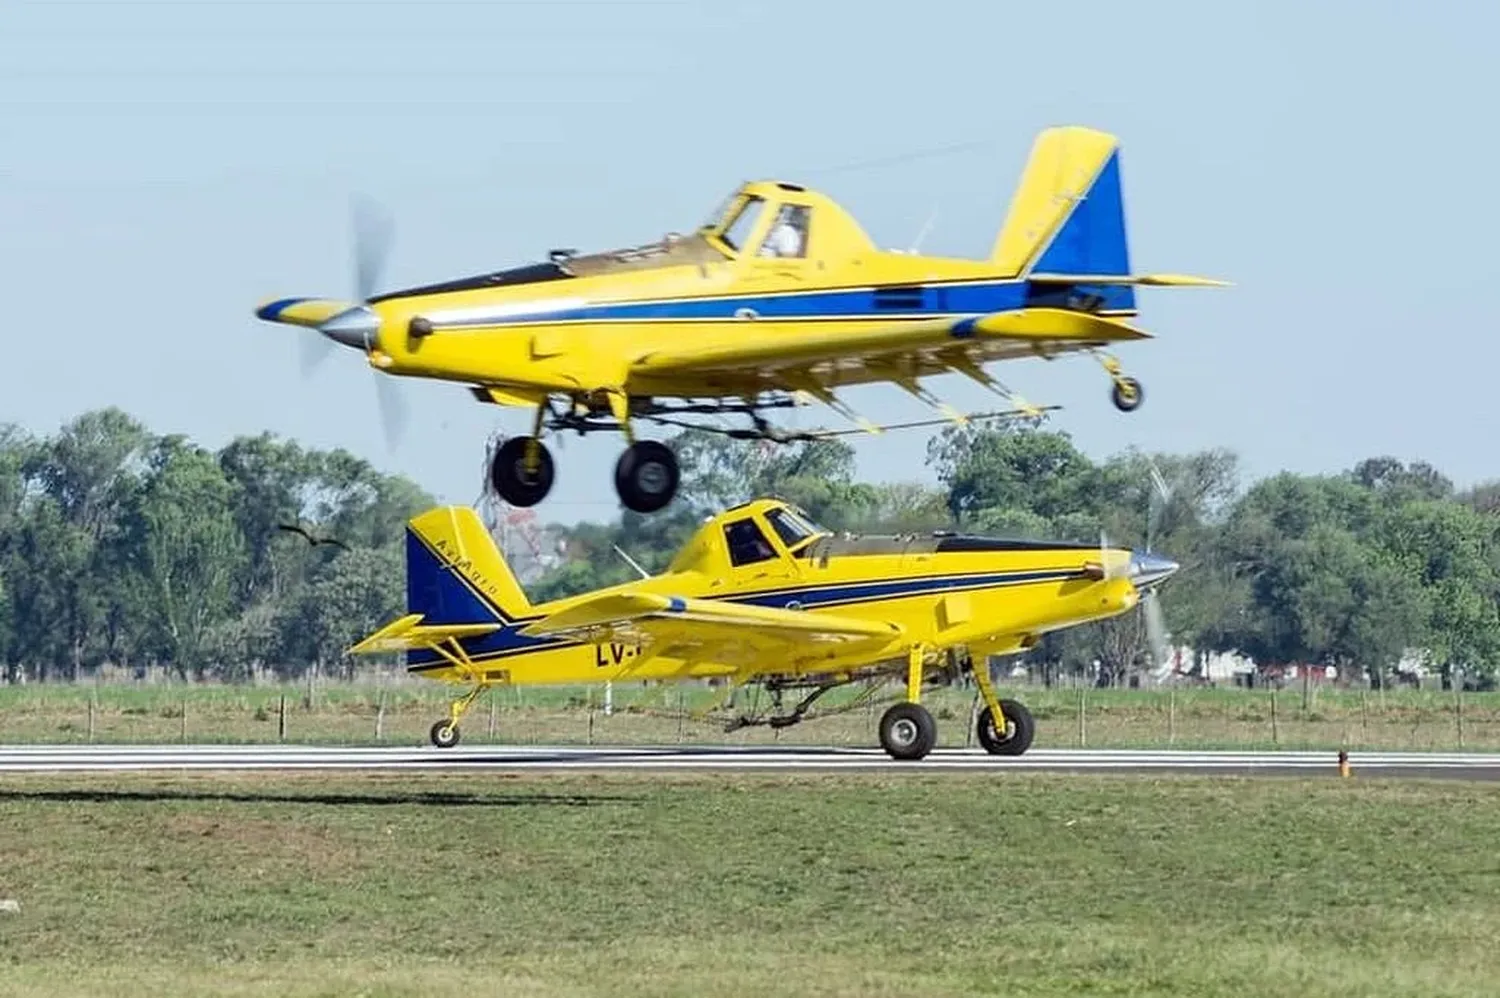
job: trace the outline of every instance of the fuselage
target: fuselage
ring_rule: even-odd
[[[1076,288],[1032,283],[999,270],[993,261],[916,256],[878,250],[849,215],[823,195],[788,184],[757,183],[743,186],[720,217],[691,234],[633,250],[572,257],[375,297],[368,305],[380,319],[370,362],[387,373],[453,380],[494,389],[491,401],[527,405],[545,394],[585,394],[605,386],[629,386],[632,395],[715,396],[754,387],[712,376],[689,378],[628,371],[636,359],[689,344],[754,336],[795,364],[798,340],[814,325],[823,333],[833,326],[852,343],[848,363],[822,366],[818,380],[829,387],[890,379],[891,372],[861,362],[853,344],[896,323],[911,323],[913,347],[963,350],[977,363],[1028,353],[1036,345],[1004,339],[955,342],[952,322],[967,317],[1041,307],[1067,308]],[[770,257],[758,254],[771,237],[774,217],[787,208],[806,208],[800,256]],[[1109,301],[1090,306],[1097,315],[1135,314],[1131,288],[1099,288]],[[736,233],[736,221],[751,202],[762,208],[753,227]]]
[[[1135,585],[1121,573],[1102,578],[1101,556],[1125,563],[1130,552],[1081,545],[939,536],[884,537],[843,540],[824,534],[786,539],[774,522],[783,505],[759,500],[707,523],[663,574],[580,596],[528,607],[494,633],[465,641],[466,652],[488,681],[533,684],[804,674],[841,674],[887,661],[905,663],[908,648],[918,643],[934,654],[960,644],[979,655],[1021,651],[1047,632],[1125,612],[1139,599]],[[751,631],[735,654],[705,659],[648,654],[629,642],[598,642],[529,637],[520,633],[525,624],[610,592],[701,598],[895,624],[889,642],[860,644],[847,652],[835,643],[760,643]],[[408,663],[413,672],[439,679],[463,679],[441,656],[422,652]]]

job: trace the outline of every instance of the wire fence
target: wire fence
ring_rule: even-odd
[[[1500,750],[1500,693],[1428,689],[1365,689],[1324,686],[1290,689],[1179,687],[1143,689],[1001,685],[1001,695],[1024,702],[1038,723],[1035,747],[1455,750]],[[0,687],[0,744],[115,743],[421,745],[457,690],[395,676],[389,680],[271,685],[84,683]],[[851,707],[832,696],[818,704],[834,712],[785,729],[754,726],[725,731],[726,712],[703,716],[725,693],[701,683],[631,684],[584,687],[501,687],[482,694],[461,724],[464,744],[533,744],[872,745],[884,701]],[[923,697],[939,723],[940,746],[972,746],[978,697],[970,688],[946,688]],[[742,691],[735,708],[742,712],[768,706]]]

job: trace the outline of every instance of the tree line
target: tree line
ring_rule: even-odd
[[[1229,651],[1250,657],[1260,666],[1329,665],[1343,676],[1388,683],[1400,663],[1416,660],[1448,682],[1456,673],[1481,686],[1493,682],[1500,653],[1500,481],[1461,491],[1430,464],[1377,455],[1337,474],[1282,474],[1245,484],[1236,455],[1222,448],[1188,454],[1148,454],[1132,450],[1096,463],[1079,450],[1068,434],[1027,422],[949,427],[929,441],[927,463],[939,483],[857,481],[853,449],[839,440],[783,446],[732,442],[691,430],[675,439],[684,470],[680,499],[651,519],[627,513],[611,525],[582,525],[567,532],[571,560],[535,586],[538,597],[561,595],[631,578],[632,570],[614,550],[617,545],[648,569],[659,570],[707,514],[748,497],[775,494],[797,503],[828,529],[866,533],[943,530],[1147,547],[1170,556],[1183,567],[1162,589],[1161,603],[1174,646],[1193,648],[1198,670],[1205,654]],[[1086,673],[1104,685],[1152,666],[1140,613],[1051,635],[1024,658],[1042,677]]]
[[[1063,432],[1020,423],[950,427],[931,439],[926,460],[937,481],[858,481],[852,448],[840,440],[778,445],[744,442],[692,429],[670,439],[684,471],[679,497],[661,513],[545,528],[565,558],[525,584],[536,602],[626,580],[636,573],[616,548],[650,570],[660,570],[708,514],[757,495],[777,495],[796,503],[828,529],[865,533],[945,530],[1152,547],[1183,564],[1161,598],[1174,645],[1249,655],[1260,665],[1325,664],[1383,683],[1414,652],[1444,676],[1489,683],[1500,661],[1500,482],[1461,491],[1429,464],[1375,456],[1343,472],[1321,475],[1280,474],[1244,485],[1236,457],[1226,450],[1154,455],[1131,451],[1094,462]],[[0,425],[0,665],[7,680],[85,677],[105,664],[121,667],[167,666],[185,677],[236,680],[264,668],[289,676],[348,668],[347,645],[404,610],[403,530],[406,519],[434,503],[418,485],[339,450],[317,451],[267,434],[240,437],[214,452],[178,435],[155,435],[119,409],[86,413],[48,437]],[[1045,676],[1085,671],[1108,683],[1151,665],[1139,614],[1052,635],[1026,657]],[[299,524],[319,544],[284,528]]]

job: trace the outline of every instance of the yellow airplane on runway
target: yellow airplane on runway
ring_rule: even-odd
[[[1112,379],[1114,405],[1127,412],[1142,404],[1142,389],[1103,348],[1151,335],[1125,320],[1137,314],[1136,285],[1213,285],[1225,282],[1174,274],[1132,275],[1128,253],[1117,139],[1083,127],[1057,127],[1038,136],[990,255],[984,259],[942,258],[879,250],[851,216],[829,197],[796,184],[770,180],[744,183],[700,229],[637,248],[583,255],[557,249],[547,262],[378,295],[373,293],[380,250],[357,245],[359,302],[289,297],[265,303],[256,313],[263,320],[310,327],[336,342],[363,351],[376,371],[465,383],[481,402],[535,408],[533,430],[507,440],[491,458],[489,476],[497,493],[512,506],[533,506],[547,495],[555,478],[553,460],[540,438],[545,431],[622,431],[628,443],[615,468],[615,487],[625,506],[642,513],[661,509],[675,496],[680,472],[668,446],[634,436],[633,419],[682,426],[681,416],[741,414],[753,423],[733,435],[774,440],[807,438],[772,428],[761,413],[819,399],[870,433],[883,429],[848,409],[833,393],[840,386],[894,382],[954,420],[1040,414],[984,370],[988,361],[1089,351],[1099,357]],[[931,395],[918,379],[958,371],[1010,400],[1016,409],[964,416]]]
[[[662,574],[539,605],[530,603],[474,510],[461,506],[438,507],[410,520],[407,537],[407,613],[352,647],[356,655],[405,650],[408,671],[428,678],[472,686],[430,730],[433,744],[448,748],[459,741],[459,723],[477,696],[490,686],[724,679],[729,693],[749,683],[764,686],[778,708],[784,690],[806,691],[793,709],[766,717],[737,717],[729,726],[798,724],[816,699],[844,684],[865,683],[867,698],[892,679],[905,682],[905,698],[885,711],[878,728],[881,746],[896,759],[921,759],[937,743],[936,721],[920,703],[923,689],[971,673],[984,701],[976,733],[981,745],[992,754],[1019,755],[1031,745],[1035,724],[1022,703],[997,697],[986,666],[976,668],[950,652],[966,648],[973,663],[1030,648],[1045,633],[1126,612],[1144,597],[1155,610],[1154,588],[1178,569],[1169,559],[1106,546],[954,536],[839,537],[819,527],[799,509],[779,500],[759,499],[725,511],[703,524]],[[1162,653],[1159,622],[1152,629],[1159,661]]]

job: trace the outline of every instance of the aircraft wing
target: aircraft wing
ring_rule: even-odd
[[[769,643],[801,645],[814,644],[887,643],[900,633],[894,624],[814,613],[730,603],[724,601],[662,596],[648,593],[625,593],[599,596],[568,607],[522,629],[523,636],[563,637],[593,642],[609,641],[642,644],[644,655],[693,654],[727,661],[755,656],[755,646]]]
[[[400,618],[384,626],[349,649],[350,654],[365,654],[416,649],[433,648],[449,640],[487,634],[502,628],[500,623],[449,624],[423,625],[424,614],[414,613]]]
[[[653,383],[681,380],[699,381],[720,388],[792,389],[836,386],[870,379],[871,370],[889,379],[916,378],[955,371],[972,373],[976,365],[1009,357],[1061,354],[1113,342],[1150,338],[1151,334],[1120,319],[1063,309],[1036,308],[967,317],[896,321],[860,332],[831,328],[821,333],[799,328],[793,336],[753,335],[695,343],[689,340],[665,349],[643,353],[632,360],[631,378]]]

